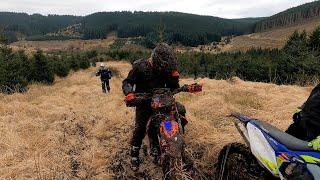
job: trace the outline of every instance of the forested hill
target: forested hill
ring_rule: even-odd
[[[0,30],[5,32],[10,41],[15,41],[21,36],[43,35],[48,33],[57,31],[65,27],[75,24],[83,18],[81,17],[65,15],[62,16],[58,15],[51,15],[45,16],[38,14],[29,15],[25,13],[0,12]]]
[[[194,45],[206,43],[217,40],[222,36],[227,35],[239,35],[252,32],[255,23],[261,19],[259,18],[243,19],[226,19],[209,16],[204,16],[175,12],[102,12],[90,15],[84,18],[83,23],[84,36],[86,39],[99,38],[106,36],[107,33],[111,31],[117,31],[119,37],[146,36],[155,36],[159,28],[159,25],[163,27],[166,33],[165,35],[166,40],[170,42],[180,42],[186,45]]]
[[[226,19],[217,17],[174,12],[142,12],[138,11],[132,12],[125,11],[119,12],[102,12],[96,13],[86,16],[51,15],[45,16],[38,14],[29,15],[24,13],[0,12],[0,34],[3,30],[9,42],[16,41],[20,39],[35,40],[58,40],[78,38],[87,39],[100,39],[105,38],[111,32],[117,32],[118,37],[126,38],[129,37],[142,37],[144,45],[150,47],[161,39],[171,43],[179,43],[186,46],[195,46],[221,40],[221,36],[249,34],[249,33],[265,31],[272,29],[277,29],[280,27],[286,27],[292,25],[301,24],[311,19],[320,18],[320,1],[315,1],[290,9],[267,18]]]
[[[302,23],[305,21],[316,18],[320,18],[320,1],[314,1],[316,2],[307,3],[303,5],[292,8],[272,16],[261,21],[257,23],[255,28],[255,32],[260,32],[278,28],[280,27],[284,27],[288,26]]]
[[[46,33],[53,33],[75,24],[81,24],[80,28],[77,28],[77,33],[80,33],[82,38],[89,39],[105,38],[110,31],[117,31],[119,37],[134,37],[139,36],[146,37],[153,41],[157,40],[159,32],[159,25],[164,33],[163,38],[170,42],[193,46],[219,40],[222,35],[239,35],[253,32],[254,24],[261,19],[259,18],[235,19],[226,19],[209,16],[204,16],[174,12],[105,12],[95,13],[84,17],[70,16],[61,16],[55,15],[43,16],[38,14],[30,15],[23,13],[14,13],[2,12],[0,15],[0,30],[3,29],[12,41],[19,39],[19,37],[42,36],[48,37]]]

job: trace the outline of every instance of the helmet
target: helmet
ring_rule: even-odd
[[[156,70],[160,72],[166,72],[170,73],[175,70],[177,70],[177,65],[178,67],[177,59],[174,50],[168,44],[164,43],[161,43],[157,45],[153,51],[151,57],[153,65]]]
[[[103,62],[102,64],[101,62],[100,67],[104,67],[105,66]]]

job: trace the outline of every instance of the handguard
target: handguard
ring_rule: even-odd
[[[141,104],[141,103],[145,103],[146,102],[151,98],[149,94],[145,93],[129,93],[125,98],[125,102],[127,107],[134,107]]]
[[[320,151],[320,136],[317,137],[317,138],[310,142],[309,142],[308,146],[313,148],[315,151]]]
[[[134,99],[135,99],[135,97],[134,93],[130,93],[125,97],[125,101],[130,101]]]
[[[126,104],[128,107],[132,107],[133,106],[133,102],[135,98],[135,97],[134,93],[129,93],[125,98],[125,100],[124,100]]]

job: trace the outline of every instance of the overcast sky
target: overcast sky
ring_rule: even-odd
[[[52,14],[85,15],[92,14],[90,13],[105,11],[120,11],[124,10],[131,11],[176,11],[196,14],[217,16],[227,18],[259,17],[272,15],[292,7],[308,2],[312,2],[314,0],[0,0],[0,11],[21,12],[25,12],[31,14],[36,13],[45,14],[43,15]]]

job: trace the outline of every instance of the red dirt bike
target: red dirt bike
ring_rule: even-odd
[[[202,91],[202,86],[198,84],[194,84],[190,85],[186,85],[173,91],[167,88],[160,88],[154,89],[152,93],[138,93],[134,94],[134,98],[130,100],[126,100],[127,107],[134,107],[142,103],[149,103],[153,110],[152,114],[149,121],[148,129],[156,131],[159,144],[159,162],[162,168],[164,176],[164,179],[192,179],[192,171],[193,167],[190,163],[188,158],[185,152],[185,142],[183,136],[184,127],[183,127],[186,123],[181,121],[185,120],[178,112],[177,104],[175,100],[174,95],[182,92],[189,92],[193,93]]]

